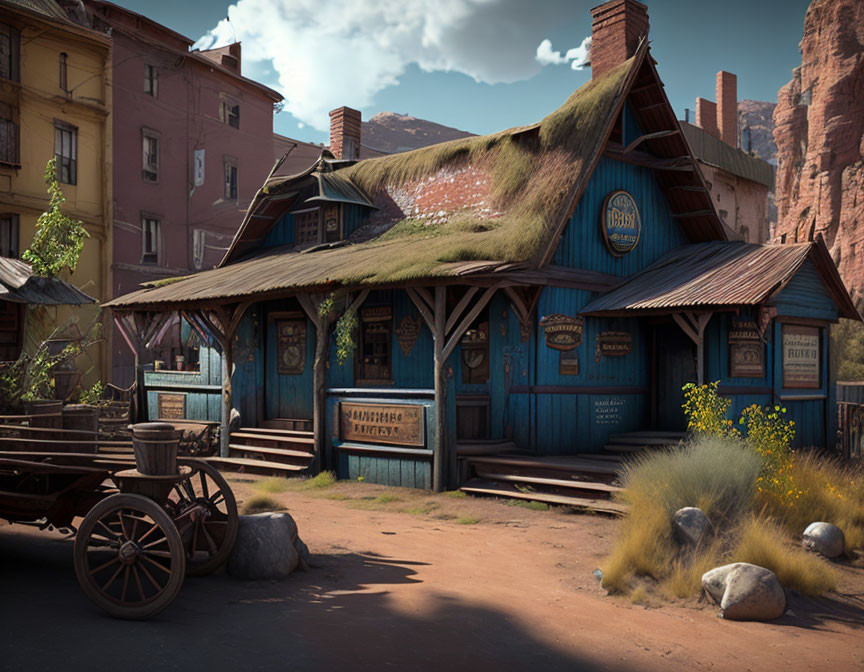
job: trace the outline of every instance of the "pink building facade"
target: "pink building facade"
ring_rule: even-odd
[[[141,283],[214,267],[226,251],[252,197],[273,166],[274,144],[273,123],[274,105],[283,98],[276,91],[242,76],[240,43],[208,51],[189,51],[193,41],[145,17],[108,2],[86,0],[95,27],[111,35],[114,45],[114,198],[112,292],[115,297],[138,289]],[[112,382],[129,385],[134,377],[132,354],[118,336],[112,342]],[[172,346],[170,333],[165,346]]]

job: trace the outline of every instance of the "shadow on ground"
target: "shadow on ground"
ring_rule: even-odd
[[[200,579],[189,578],[176,602],[164,613],[147,623],[110,620],[87,602],[77,585],[73,572],[70,542],[2,526],[0,530],[0,660],[5,671],[108,669],[137,670],[382,670],[570,670],[621,669],[602,660],[602,652],[592,652],[593,660],[579,659],[540,640],[510,615],[443,594],[425,592],[400,603],[411,605],[398,611],[389,596],[388,585],[420,583],[415,569],[421,564],[407,558],[388,558],[372,554],[338,553],[314,558],[316,567],[279,582],[237,582],[223,573]],[[513,604],[512,614],[518,614],[519,605]]]

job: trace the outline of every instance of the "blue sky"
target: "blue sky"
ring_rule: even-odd
[[[541,39],[550,39],[553,50],[564,52],[579,45],[590,32],[590,9],[598,0],[414,0],[243,0],[233,3],[216,0],[114,0],[118,4],[145,15],[195,40],[207,35],[201,44],[232,41],[235,36],[243,42],[244,74],[279,89],[288,99],[287,109],[275,118],[275,131],[304,141],[327,142],[327,110],[342,104],[362,109],[364,119],[384,110],[407,114],[477,133],[486,133],[540,120],[590,77],[590,69],[575,71],[567,65],[542,65],[534,58]],[[716,71],[724,69],[738,74],[739,98],[776,101],[777,90],[791,78],[792,69],[800,64],[799,44],[808,0],[647,0],[651,24],[652,51],[669,97],[680,118],[699,95],[713,100]]]

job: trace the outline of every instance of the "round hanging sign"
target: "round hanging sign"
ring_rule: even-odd
[[[613,255],[622,256],[635,248],[639,240],[641,232],[641,219],[634,199],[628,192],[620,190],[611,193],[606,197],[602,213],[602,231],[607,247]]]

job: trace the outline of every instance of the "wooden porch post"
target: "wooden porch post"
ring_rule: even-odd
[[[713,314],[712,312],[698,312],[689,311],[687,312],[673,314],[674,320],[691,339],[696,344],[697,352],[697,385],[704,385],[704,331]]]
[[[435,414],[435,437],[433,447],[433,489],[437,492],[443,491],[446,480],[446,465],[445,454],[447,425],[446,420],[444,366],[446,359],[445,348],[446,302],[446,287],[438,285],[435,289],[434,302],[434,392]]]
[[[314,456],[310,467],[310,471],[317,471],[333,465],[324,464],[326,401],[326,388],[327,384],[326,369],[329,357],[329,335],[330,327],[334,320],[334,315],[330,314],[323,316],[319,315],[319,308],[323,298],[314,298],[308,295],[297,295],[298,300],[302,308],[315,327],[316,335],[315,353],[313,367],[313,422]],[[345,311],[357,310],[369,294],[369,290],[363,290]]]
[[[231,378],[233,373],[233,339],[240,322],[250,303],[242,303],[234,306],[233,310],[225,306],[219,306],[209,309],[204,309],[194,312],[218,341],[222,350],[222,365],[221,369],[222,377],[222,393],[220,427],[220,457],[229,457],[230,449],[230,417],[233,406],[233,394]]]
[[[115,314],[114,322],[134,356],[136,417],[129,419],[134,422],[143,419],[147,420],[147,399],[144,387],[143,358],[143,353],[152,346],[151,342],[160,331],[170,317],[171,312],[150,314],[143,312],[137,312]]]

